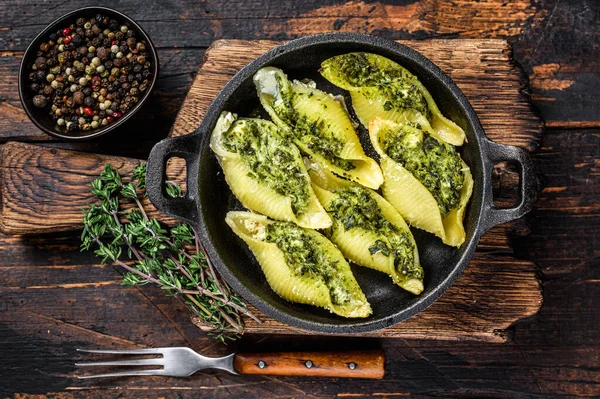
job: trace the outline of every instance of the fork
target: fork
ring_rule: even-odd
[[[187,377],[202,369],[221,369],[233,374],[277,375],[284,376],[313,376],[380,379],[384,376],[385,357],[383,351],[379,350],[346,351],[342,352],[286,352],[264,353],[234,353],[224,357],[214,358],[204,356],[187,347],[173,347],[171,348],[157,348],[122,350],[96,349],[92,350],[84,349],[76,349],[80,352],[99,354],[138,355],[163,355],[159,357],[113,361],[105,361],[78,363],[74,364],[81,367],[94,366],[156,366],[156,368],[139,370],[130,370],[90,375],[77,376],[82,379],[108,377],[160,375],[161,376]]]

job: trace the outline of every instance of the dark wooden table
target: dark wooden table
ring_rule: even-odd
[[[61,397],[228,397],[243,398],[440,396],[445,397],[600,397],[600,261],[598,243],[600,220],[599,164],[600,136],[600,2],[593,0],[507,0],[501,1],[433,0],[388,2],[354,1],[350,3],[309,0],[292,2],[155,0],[151,1],[52,1],[35,3],[22,0],[4,0],[0,12],[0,141],[33,141],[66,148],[144,158],[153,144],[167,135],[206,48],[218,38],[261,39],[289,39],[308,34],[331,31],[354,31],[372,33],[393,39],[456,38],[507,38],[513,47],[513,56],[530,78],[531,98],[547,125],[542,139],[533,157],[544,184],[533,213],[515,225],[510,247],[518,257],[536,262],[544,291],[544,304],[538,314],[511,327],[512,339],[504,344],[397,339],[383,340],[347,338],[248,336],[233,347],[243,349],[263,350],[384,347],[388,358],[386,378],[379,381],[286,378],[236,377],[217,372],[197,375],[189,379],[149,378],[99,381],[85,384],[73,379],[77,347],[121,345],[170,346],[183,345],[206,349],[208,353],[228,352],[193,326],[184,307],[152,287],[122,288],[118,268],[99,265],[94,257],[78,251],[79,239],[77,232],[28,237],[0,236],[0,395],[11,398]],[[137,20],[149,33],[160,51],[161,74],[155,95],[137,118],[111,139],[83,144],[62,144],[41,134],[21,111],[15,78],[19,57],[33,37],[50,21],[79,6],[99,4],[115,7]]]

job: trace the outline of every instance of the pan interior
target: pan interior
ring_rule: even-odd
[[[473,117],[451,89],[444,77],[429,69],[421,57],[410,51],[404,52],[371,44],[343,43],[329,42],[288,49],[277,53],[263,65],[252,64],[240,73],[223,92],[223,98],[214,102],[201,127],[203,132],[211,132],[221,110],[227,110],[245,116],[260,114],[267,118],[260,106],[252,80],[253,73],[261,66],[273,66],[281,68],[293,79],[311,79],[316,81],[318,88],[331,93],[344,95],[351,110],[351,102],[347,92],[334,86],[321,77],[318,71],[321,62],[332,56],[354,51],[366,51],[380,54],[398,62],[417,76],[432,94],[442,112],[465,130],[469,141],[459,151],[472,170],[475,182],[474,193],[466,213],[465,222],[467,237],[465,244],[459,249],[448,247],[433,235],[414,228],[412,230],[418,246],[421,262],[425,272],[425,291],[418,297],[393,284],[388,275],[352,264],[352,270],[373,308],[373,315],[366,319],[345,319],[318,308],[290,303],[284,300],[271,290],[257,262],[245,243],[234,234],[224,222],[227,211],[243,209],[228,188],[214,154],[210,151],[206,137],[202,140],[199,179],[199,202],[207,233],[221,264],[241,285],[242,296],[259,298],[259,308],[287,323],[300,327],[326,332],[340,332],[367,331],[394,324],[417,313],[428,305],[452,283],[450,277],[459,275],[470,257],[469,251],[474,248],[473,240],[477,240],[477,222],[481,212],[483,171],[483,163],[481,159],[478,127],[473,125]],[[364,150],[368,155],[378,159],[369,141],[366,129],[361,126],[359,133]]]

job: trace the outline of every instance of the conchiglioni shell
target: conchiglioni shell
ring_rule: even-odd
[[[383,94],[375,87],[363,87],[353,85],[339,68],[339,59],[355,55],[351,53],[333,57],[324,61],[321,65],[321,74],[332,83],[350,92],[352,99],[352,105],[359,119],[364,126],[368,127],[370,121],[377,117],[399,123],[404,123],[408,121],[421,124],[422,128],[437,138],[456,146],[462,145],[466,137],[464,130],[443,115],[430,93],[416,77],[400,65],[382,56],[368,53],[362,53],[374,67],[381,69],[391,69],[399,71],[413,84],[417,87],[425,99],[432,116],[431,123],[419,111],[407,110],[391,110],[387,112],[384,108],[384,104],[392,99]]]
[[[293,107],[293,114],[299,113],[309,119],[309,121],[316,124],[323,121],[327,130],[327,135],[331,135],[341,140],[344,146],[338,155],[341,159],[351,161],[355,168],[348,171],[343,170],[333,164],[321,153],[307,145],[303,138],[291,133],[296,145],[305,153],[331,170],[369,188],[377,189],[383,182],[381,171],[376,161],[365,155],[351,120],[344,106],[331,95],[306,84],[298,82],[290,82],[281,70],[271,67],[265,67],[258,71],[254,79],[261,103],[276,124],[285,129],[291,130],[293,121],[288,120],[286,107]],[[288,103],[286,99],[292,99]]]
[[[461,190],[459,204],[456,209],[451,210],[444,218],[440,212],[437,202],[425,186],[421,183],[407,170],[400,164],[393,160],[382,150],[379,139],[380,132],[393,127],[395,123],[376,118],[369,124],[369,132],[372,144],[381,158],[381,166],[385,179],[382,189],[383,196],[404,218],[411,225],[429,232],[441,238],[445,244],[458,247],[464,243],[466,236],[463,225],[464,213],[473,189],[473,181],[468,166],[463,162],[464,185]]]
[[[318,229],[326,228],[331,225],[331,220],[319,202],[314,193],[300,153],[292,143],[286,143],[294,153],[299,166],[306,178],[309,195],[309,206],[305,213],[295,215],[292,209],[292,202],[290,198],[278,193],[265,183],[250,176],[250,170],[239,154],[230,152],[222,145],[223,136],[236,121],[235,115],[224,111],[212,133],[210,146],[216,155],[224,173],[226,181],[233,193],[246,208],[268,216],[277,220],[293,222],[303,227]],[[256,120],[260,123],[270,124],[272,122]]]
[[[361,318],[369,316],[372,312],[371,307],[351,272],[350,267],[338,249],[326,238],[314,230],[304,229],[304,232],[311,235],[319,245],[333,260],[337,262],[339,274],[347,288],[353,295],[352,301],[344,305],[337,305],[332,303],[329,291],[322,278],[313,278],[307,275],[297,277],[286,263],[284,253],[276,244],[263,241],[266,227],[271,221],[264,216],[246,212],[229,212],[226,217],[226,222],[238,236],[244,240],[254,254],[264,273],[268,283],[279,296],[294,303],[306,304],[325,308],[338,315],[350,318]]]
[[[359,265],[373,269],[390,275],[397,285],[417,295],[423,291],[423,281],[397,272],[394,266],[394,256],[386,256],[379,252],[371,254],[369,248],[374,245],[377,240],[382,240],[389,244],[388,238],[377,233],[360,228],[354,228],[347,230],[334,219],[330,237],[331,241],[337,245],[346,258]],[[313,164],[308,168],[316,195],[326,209],[336,197],[336,191],[355,184],[344,180]],[[406,232],[414,247],[414,266],[420,268],[419,257],[416,244],[408,226],[398,211],[381,196],[368,188],[362,188],[368,191],[370,196],[376,201],[381,211],[382,216],[402,231]]]

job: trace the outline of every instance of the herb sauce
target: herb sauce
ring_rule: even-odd
[[[423,271],[421,267],[415,266],[414,251],[414,245],[411,241],[407,232],[401,230],[384,217],[377,202],[365,188],[358,186],[351,186],[335,191],[335,198],[329,203],[327,210],[332,216],[334,223],[333,229],[340,228],[347,230],[358,228],[375,233],[381,236],[368,248],[371,254],[381,253],[385,256],[394,256],[394,266],[397,272],[405,275],[409,274],[415,278],[423,279]]]
[[[328,127],[325,121],[321,119],[315,122],[311,122],[306,116],[303,115],[296,118],[293,125],[293,133],[297,139],[306,145],[309,149],[322,156],[334,165],[345,171],[353,170],[356,166],[351,161],[340,158],[339,156],[344,146],[343,140],[328,133]]]
[[[302,161],[297,158],[290,147],[290,143],[278,136],[277,128],[270,124],[259,125],[255,120],[239,120],[224,134],[223,145],[229,151],[239,154],[250,171],[248,175],[254,179],[261,181],[278,193],[291,199],[292,212],[297,215],[305,213],[308,209],[310,200],[308,188],[309,184],[306,174],[301,170]]]
[[[276,244],[278,248],[282,250],[286,263],[295,276],[308,276],[312,278],[321,279],[327,287],[333,304],[340,305],[348,303],[352,300],[353,293],[348,290],[341,274],[338,269],[338,261],[333,260],[330,256],[311,235],[306,233],[303,229],[290,222],[273,222],[267,225],[265,241]]]
[[[432,117],[426,100],[419,89],[413,82],[418,79],[405,69],[399,66],[388,65],[384,68],[379,67],[376,63],[369,59],[369,55],[362,53],[351,53],[337,58],[338,67],[341,73],[351,85],[358,88],[363,87],[372,87],[377,89],[377,94],[382,96],[387,99],[383,106],[385,111],[398,110],[413,109],[419,112],[431,120]],[[376,93],[363,93],[368,97]]]
[[[398,130],[386,132],[385,136],[380,140],[384,151],[390,158],[399,163],[427,188],[437,202],[442,215],[446,215],[457,206],[460,200],[460,192],[464,183],[463,164],[461,158],[452,145],[440,142],[427,133],[420,130],[419,124],[412,126],[403,126]]]
[[[345,171],[353,170],[356,166],[351,161],[343,159],[339,157],[344,145],[342,140],[328,132],[327,128],[329,127],[323,119],[317,119],[316,121],[314,116],[310,116],[299,114],[294,107],[294,103],[299,97],[304,95],[304,93],[296,93],[288,82],[284,82],[282,76],[278,74],[274,74],[277,84],[277,88],[272,91],[276,94],[271,94],[273,98],[271,105],[278,117],[291,128],[292,140],[297,140],[305,144],[309,149],[322,156],[334,165]],[[307,97],[313,97],[312,92]],[[322,105],[326,110],[326,104]]]

